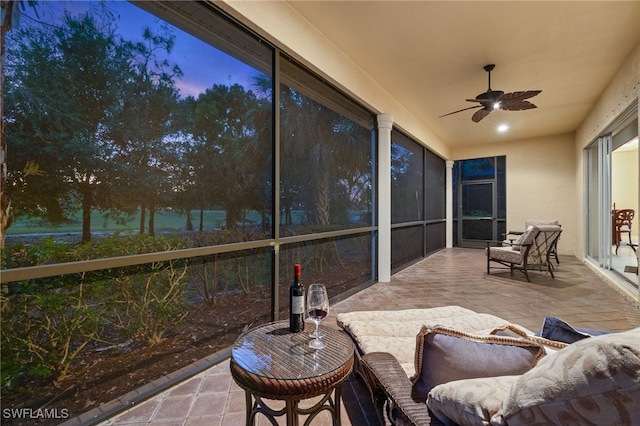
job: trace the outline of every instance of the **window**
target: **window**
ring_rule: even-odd
[[[280,207],[281,211],[280,236],[318,232],[372,225],[372,147],[370,126],[372,115],[286,58],[282,58],[280,65],[282,79],[280,105],[280,162],[281,190]]]
[[[427,255],[445,247],[445,219],[446,215],[445,206],[445,161],[398,131],[392,130],[392,168],[391,172],[392,186],[392,239],[391,262],[393,270],[397,270]]]

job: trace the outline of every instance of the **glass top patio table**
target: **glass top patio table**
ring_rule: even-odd
[[[304,399],[327,393],[345,380],[352,370],[354,361],[354,347],[352,341],[344,332],[326,327],[321,327],[325,333],[322,339],[326,344],[325,348],[318,350],[313,349],[308,346],[310,340],[309,333],[312,328],[307,323],[304,331],[299,333],[290,333],[288,321],[279,321],[260,326],[243,333],[232,346],[231,368],[233,377],[239,385],[253,394],[271,399]]]

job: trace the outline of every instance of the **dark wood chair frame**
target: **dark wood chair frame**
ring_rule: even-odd
[[[617,255],[618,251],[622,238],[621,233],[628,233],[629,241],[629,245],[635,253],[635,246],[632,241],[631,238],[632,221],[634,218],[635,210],[631,209],[621,209],[619,210],[614,210],[613,218],[614,238],[614,243],[616,247],[615,254]],[[626,230],[621,230],[622,226],[626,226],[628,227],[628,231]]]

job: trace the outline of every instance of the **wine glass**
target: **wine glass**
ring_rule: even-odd
[[[329,303],[328,294],[326,288],[323,284],[310,284],[307,296],[307,310],[309,317],[315,324],[315,339],[309,342],[309,347],[316,349],[321,349],[327,345],[321,340],[321,336],[318,331],[319,324],[322,322],[327,315],[329,310]]]

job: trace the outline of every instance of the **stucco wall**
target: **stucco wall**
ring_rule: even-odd
[[[506,179],[507,217],[507,230],[522,230],[527,219],[556,219],[560,221],[563,231],[558,250],[560,254],[574,254],[577,230],[575,220],[576,201],[574,182],[575,169],[574,150],[574,139],[572,134],[503,142],[488,145],[470,146],[452,150],[453,159],[458,160],[500,155],[506,155],[507,170]]]

